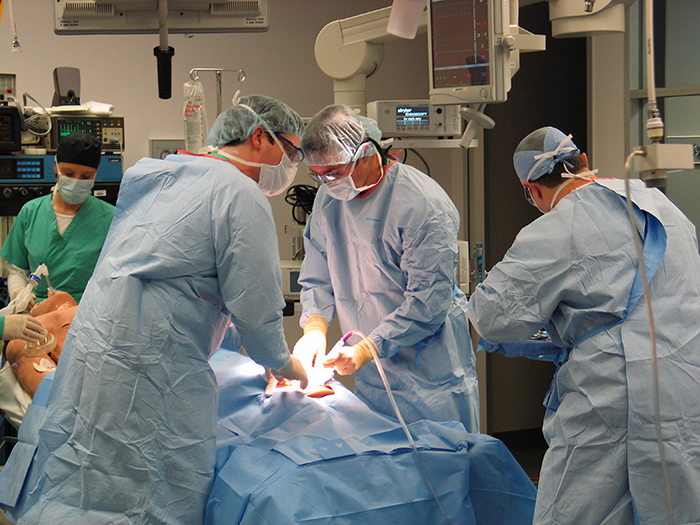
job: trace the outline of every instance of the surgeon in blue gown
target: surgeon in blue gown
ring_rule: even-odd
[[[511,248],[472,295],[469,304],[470,317],[481,336],[491,342],[515,342],[524,340],[543,326],[562,349],[560,365],[546,400],[544,431],[549,447],[542,466],[535,513],[535,524],[666,524],[670,522],[655,432],[650,334],[639,266],[626,207],[625,189],[623,180],[596,178],[570,136],[548,126],[535,131],[522,140],[514,155],[515,169],[531,201],[546,214],[521,230]],[[641,180],[630,181],[636,233],[641,240],[655,324],[660,388],[660,419],[676,524],[698,523],[700,518],[700,327],[700,262],[695,227],[658,189],[646,188]]]
[[[250,356],[282,378],[307,380],[299,361],[290,357],[282,329],[283,299],[276,232],[267,196],[282,192],[291,182],[302,152],[298,149],[303,124],[298,114],[277,99],[253,94],[219,116],[210,133],[208,154],[174,154],[163,160],[144,158],[124,174],[113,224],[65,343],[51,391],[34,461],[39,472],[19,514],[18,524],[169,524],[194,525],[203,523],[206,502],[213,482],[216,448],[217,384],[208,359],[218,347],[232,322]]]
[[[302,145],[312,176],[321,182],[305,234],[305,257],[300,274],[303,336],[295,345],[294,354],[307,364],[327,353],[326,326],[337,314],[342,331],[358,330],[367,337],[353,345],[330,352],[324,359],[324,366],[333,367],[341,375],[355,374],[355,394],[377,412],[395,416],[377,369],[372,360],[372,346],[378,354],[403,417],[408,423],[424,419],[435,421],[461,421],[471,433],[479,430],[478,384],[468,326],[467,299],[455,282],[459,214],[449,197],[436,182],[418,170],[385,156],[376,142],[382,138],[375,121],[356,115],[348,106],[328,106],[313,117],[303,134]]]

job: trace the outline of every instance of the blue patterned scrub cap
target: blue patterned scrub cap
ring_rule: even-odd
[[[521,182],[534,181],[547,174],[551,173],[557,164],[571,157],[578,155],[580,151],[574,143],[571,135],[566,135],[558,129],[550,126],[534,131],[524,138],[517,147],[513,157],[513,161],[516,172]],[[571,167],[570,163],[565,163]]]

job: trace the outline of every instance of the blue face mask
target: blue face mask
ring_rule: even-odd
[[[58,166],[56,166],[56,170],[59,175],[58,184],[58,191],[62,199],[68,204],[75,205],[83,203],[91,193],[92,189],[94,186],[94,179],[78,179],[69,177],[60,173]]]

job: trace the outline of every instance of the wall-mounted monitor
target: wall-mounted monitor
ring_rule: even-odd
[[[510,53],[501,43],[503,36],[510,30],[508,0],[430,0],[428,31],[430,79],[430,99],[432,104],[458,104],[504,102],[511,85]]]
[[[55,22],[55,33],[63,35],[78,34],[139,34],[158,33],[158,4],[156,0],[54,0]],[[266,31],[269,23],[268,0],[236,0],[219,2],[200,0],[169,0],[168,5],[168,33],[202,33]]]

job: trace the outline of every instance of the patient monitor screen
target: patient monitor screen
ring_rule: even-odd
[[[490,81],[490,60],[488,22],[489,0],[430,0],[430,10],[432,45],[432,71],[434,88],[446,88],[488,85]]]

